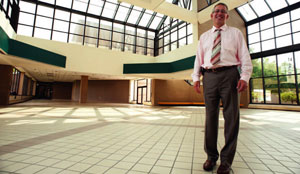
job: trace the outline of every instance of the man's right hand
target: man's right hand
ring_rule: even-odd
[[[200,81],[196,81],[195,83],[194,81],[194,88],[196,92],[200,94],[201,93],[200,88]]]

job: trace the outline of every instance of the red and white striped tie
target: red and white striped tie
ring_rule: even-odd
[[[221,44],[221,29],[216,29],[215,32],[217,32],[215,36],[214,42],[213,45],[211,60],[210,60],[212,64],[213,65],[218,64],[216,63],[220,62],[220,58]]]

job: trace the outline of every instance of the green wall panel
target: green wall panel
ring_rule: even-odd
[[[186,58],[176,61],[168,63],[151,63],[131,64],[124,64],[123,67],[123,73],[126,74],[134,74],[153,73],[170,73],[185,70],[192,69],[194,65],[195,56],[191,56],[191,57]]]
[[[4,30],[3,31],[2,27],[0,27],[0,48],[7,53],[8,53],[9,45],[9,40],[10,40],[8,36]]]
[[[66,56],[61,55],[42,49],[25,43],[10,39],[9,42],[9,47],[8,54],[24,58],[53,65],[61,67],[65,67],[66,61]]]

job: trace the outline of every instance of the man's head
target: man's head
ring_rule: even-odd
[[[226,4],[222,3],[217,3],[219,4],[215,5],[213,10],[211,14],[211,18],[213,21],[213,25],[218,28],[222,26],[227,22],[225,21],[229,18],[228,11],[228,6]]]

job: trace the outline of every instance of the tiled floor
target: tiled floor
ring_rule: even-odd
[[[148,173],[155,174],[191,174],[216,173],[216,169],[212,172],[203,172],[202,165],[206,158],[203,148],[204,112],[204,107],[155,107],[131,105],[90,104],[80,105],[72,103],[60,102],[31,101],[26,103],[14,105],[4,108],[0,108],[0,174],[13,173],[29,174],[33,173],[42,174],[74,174],[78,173],[89,174],[144,174]],[[238,146],[231,173],[238,174],[256,174],[289,173],[300,174],[300,112],[282,111],[241,109],[241,123]],[[220,116],[219,149],[224,144],[223,133],[223,120]]]

